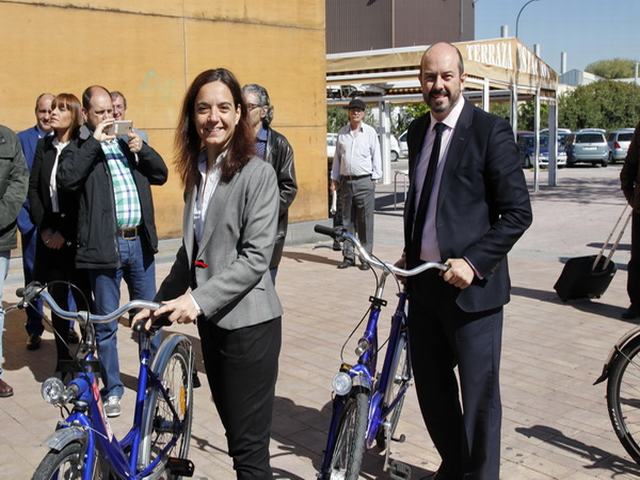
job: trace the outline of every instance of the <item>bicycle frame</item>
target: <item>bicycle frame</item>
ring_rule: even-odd
[[[386,305],[385,301],[381,299],[387,274],[384,272],[377,289],[375,297],[369,297],[372,305],[364,335],[360,338],[367,341],[368,347],[358,358],[357,364],[347,369],[345,364],[340,369],[349,374],[355,387],[365,388],[372,393],[369,408],[366,442],[367,448],[371,448],[376,439],[377,432],[384,421],[398,404],[399,400],[403,397],[407,389],[406,385],[402,387],[396,396],[388,405],[384,406],[383,403],[391,373],[390,371],[396,352],[400,335],[407,335],[405,308],[407,296],[405,290],[398,294],[399,299],[394,313],[391,319],[390,335],[382,369],[379,376],[375,381],[378,347],[378,322],[382,306]],[[325,452],[333,452],[337,438],[337,433],[345,404],[349,395],[334,395],[332,417]],[[322,479],[328,474],[331,460],[331,455],[324,454],[321,470]]]

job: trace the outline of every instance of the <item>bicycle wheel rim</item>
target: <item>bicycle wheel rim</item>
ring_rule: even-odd
[[[612,366],[607,388],[607,400],[610,416],[614,430],[624,448],[636,462],[640,462],[640,359],[638,355],[640,351],[640,338],[637,338],[628,345],[624,347]]]

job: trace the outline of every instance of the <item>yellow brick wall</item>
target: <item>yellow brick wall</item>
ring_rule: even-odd
[[[154,189],[157,223],[162,237],[180,234],[182,203],[181,187],[173,168],[173,135],[182,98],[189,83],[201,70],[223,66],[233,71],[241,83],[260,83],[268,89],[275,108],[273,127],[285,135],[294,147],[299,193],[290,211],[290,222],[326,218],[327,199],[325,137],[326,130],[324,0],[299,0],[292,2],[277,0],[163,0],[138,0],[131,2],[108,0],[75,1],[71,0],[49,0],[44,2],[18,1],[0,4],[0,43],[3,47],[3,65],[0,71],[0,122],[18,131],[34,125],[33,107],[36,96],[43,91],[74,93],[79,97],[86,86],[96,83],[124,92],[128,101],[127,118],[149,134],[150,144],[161,153],[173,173],[167,185]]]

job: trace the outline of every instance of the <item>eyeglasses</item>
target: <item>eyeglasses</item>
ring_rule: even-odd
[[[262,105],[255,104],[251,103],[248,103],[246,104],[248,111],[251,111],[255,109],[256,108],[262,107]]]

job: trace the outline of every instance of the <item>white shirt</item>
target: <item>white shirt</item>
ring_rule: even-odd
[[[339,180],[340,176],[356,176],[371,175],[372,180],[376,180],[382,177],[381,162],[381,152],[377,134],[374,128],[362,122],[357,130],[351,130],[351,125],[348,124],[339,130],[337,140],[335,153],[332,166],[331,177],[332,180]]]
[[[69,141],[65,142],[59,142],[57,138],[55,138],[52,143],[56,150],[56,154],[50,177],[49,188],[52,210],[54,213],[58,213],[60,211],[59,206],[56,177],[59,157],[62,151],[69,143]]]
[[[208,206],[218,184],[219,184],[221,176],[219,164],[220,164],[227,152],[225,151],[218,156],[212,168],[208,170],[207,161],[207,153],[204,151],[200,153],[198,160],[198,167],[201,177],[193,210],[193,215],[194,233],[197,243],[200,244],[204,230]]]
[[[420,258],[425,261],[442,261],[441,256],[437,236],[437,202],[441,180],[447,157],[450,142],[464,105],[464,99],[461,94],[459,100],[446,118],[442,122],[445,126],[442,135],[440,149],[433,186],[427,210],[422,238]],[[431,120],[419,158],[415,173],[416,183],[415,198],[416,212],[435,138],[435,124],[439,122],[431,114]]]

